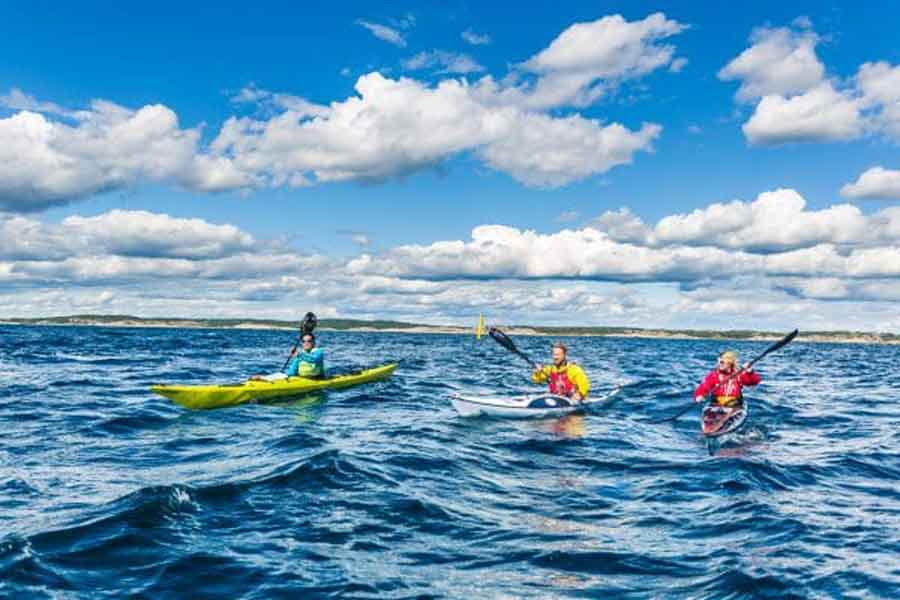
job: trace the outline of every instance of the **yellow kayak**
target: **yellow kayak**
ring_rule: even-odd
[[[227,407],[253,401],[264,401],[300,395],[319,390],[345,388],[388,378],[396,370],[397,364],[393,363],[359,372],[318,379],[299,377],[292,377],[277,381],[249,381],[238,384],[212,385],[154,385],[150,389],[154,392],[170,399],[182,407],[192,409],[209,409]]]

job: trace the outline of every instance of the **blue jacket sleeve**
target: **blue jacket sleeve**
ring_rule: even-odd
[[[290,362],[286,370],[285,369],[285,374],[290,377],[298,374],[300,359],[299,355],[296,355]]]

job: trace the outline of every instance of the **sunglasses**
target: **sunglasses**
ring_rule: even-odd
[[[306,344],[307,343],[313,343],[313,341],[314,340],[306,338],[308,339],[302,339],[302,343]]]

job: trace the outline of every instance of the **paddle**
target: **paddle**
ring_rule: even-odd
[[[758,356],[752,360],[745,366],[731,375],[722,382],[723,384],[738,376],[757,362],[769,354],[780,349],[792,341],[798,334],[798,330],[796,329],[782,339],[771,346]],[[692,402],[690,405],[686,406],[675,415],[651,422],[656,423],[662,423],[676,420],[686,413],[700,402]]]
[[[503,332],[495,327],[491,327],[488,332],[491,337],[502,346],[523,359],[528,362],[530,367],[534,368],[538,364],[530,358],[523,352],[517,348],[512,340]]]
[[[280,371],[284,371],[295,354],[298,346],[301,342],[304,335],[312,333],[317,324],[317,318],[312,312],[308,312],[301,322],[300,329],[300,333],[290,352],[290,353]]]

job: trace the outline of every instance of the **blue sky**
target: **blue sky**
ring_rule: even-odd
[[[515,7],[452,2],[376,7],[369,2],[310,8],[289,3],[224,4],[216,10],[166,2],[143,6],[102,3],[12,5],[0,8],[0,163],[0,317],[86,312],[134,312],[142,315],[291,317],[310,308],[327,315],[404,318],[432,322],[464,322],[482,310],[505,322],[721,327],[900,328],[900,227],[900,159],[900,48],[894,42],[900,7],[816,2],[756,3],[741,10],[683,2],[540,3]]]

